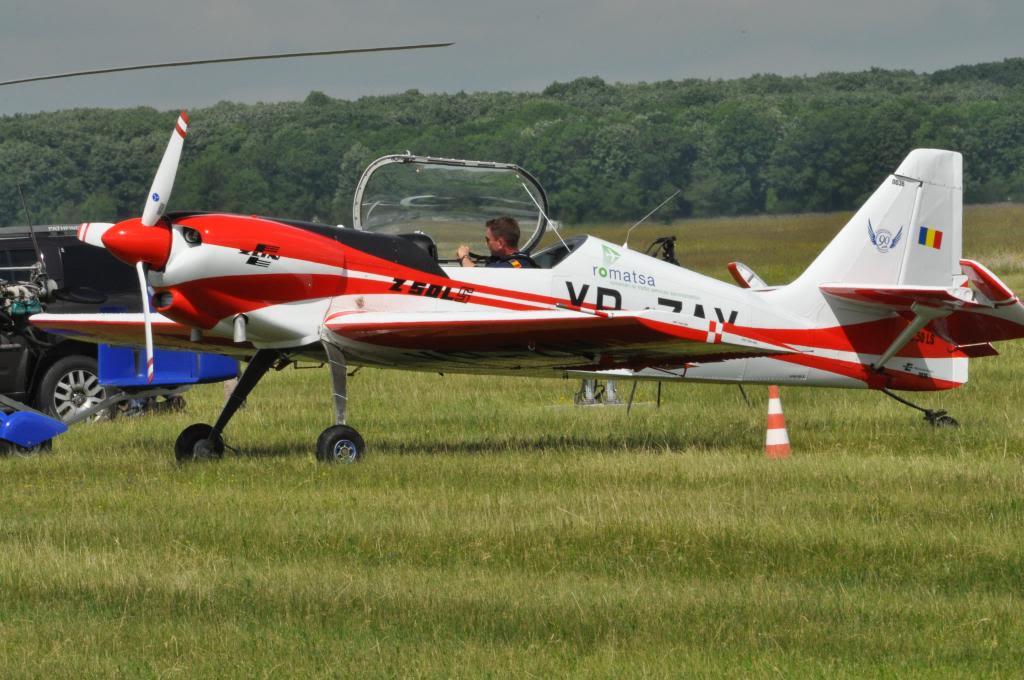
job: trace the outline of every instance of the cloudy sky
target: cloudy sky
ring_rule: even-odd
[[[495,2],[488,0],[180,0],[158,3],[144,0],[4,0],[0,8],[0,81],[29,76],[123,65],[256,54],[454,41],[453,47],[426,51],[193,67],[0,87],[0,114],[81,107],[151,106],[163,110],[207,106],[222,100],[253,102],[303,99],[312,89],[349,99],[416,88],[425,92],[504,90],[537,91],[554,81],[596,75],[612,83],[692,78],[729,78],[767,72],[789,75],[877,67],[928,72],[952,66],[1024,56],[1024,3],[1019,0],[867,0],[811,3],[804,0],[526,0]]]

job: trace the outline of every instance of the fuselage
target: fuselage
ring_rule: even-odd
[[[163,269],[148,273],[158,311],[168,318],[217,337],[231,338],[237,316],[244,315],[250,344],[260,348],[297,349],[316,344],[325,324],[349,314],[431,312],[465,315],[487,313],[499,323],[502,312],[578,310],[582,313],[614,313],[618,310],[660,310],[688,320],[706,320],[710,328],[745,330],[797,350],[786,354],[699,362],[661,358],[654,366],[608,367],[609,375],[639,378],[934,390],[954,387],[965,382],[967,357],[932,332],[922,331],[879,372],[871,365],[908,322],[899,315],[849,305],[801,304],[818,310],[813,318],[792,313],[782,290],[747,290],[593,237],[577,237],[552,247],[540,261],[551,265],[536,269],[467,268],[441,265],[412,239],[315,224],[215,213],[182,213],[168,215],[169,249]],[[449,350],[442,347],[396,347],[367,337],[344,348],[350,363],[455,372],[492,372],[506,370],[528,375],[581,374],[594,370],[565,359],[574,353],[571,344],[519,350],[502,345],[497,330],[493,347]]]

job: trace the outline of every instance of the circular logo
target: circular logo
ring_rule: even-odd
[[[152,201],[155,202],[159,202],[160,198],[159,194],[155,192],[154,192],[151,197]]]
[[[880,229],[875,234],[875,243],[877,250],[881,253],[887,253],[892,244],[893,236],[891,232],[884,229]]]

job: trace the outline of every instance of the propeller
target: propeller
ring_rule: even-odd
[[[143,309],[145,337],[147,382],[151,383],[154,378],[154,357],[152,324],[147,277],[150,268],[163,269],[170,254],[171,242],[170,228],[160,224],[172,191],[189,122],[188,113],[181,111],[152,183],[141,218],[126,220],[116,224],[106,223],[82,223],[77,233],[79,240],[92,245],[105,248],[121,260],[134,266],[137,272]]]
[[[181,111],[153,180],[140,222],[145,227],[154,227],[163,216],[172,191],[189,122],[187,112]],[[145,338],[147,383],[152,383],[154,376],[154,355],[152,325],[152,317],[150,309],[147,277],[148,271],[147,261],[140,258],[135,261],[139,282],[143,309]]]

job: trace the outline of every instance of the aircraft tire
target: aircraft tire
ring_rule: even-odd
[[[318,461],[329,464],[338,463],[354,463],[360,461],[366,452],[366,446],[362,437],[355,429],[345,425],[335,425],[324,430],[319,437],[316,446],[316,456]]]
[[[213,431],[212,426],[206,424],[198,423],[189,426],[182,431],[175,443],[175,455],[177,462],[181,463],[195,460],[216,459],[222,458],[224,450],[224,443],[222,438],[219,434],[211,438]]]

